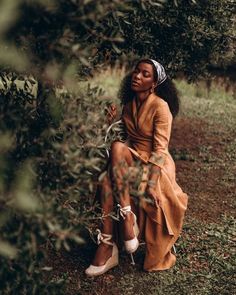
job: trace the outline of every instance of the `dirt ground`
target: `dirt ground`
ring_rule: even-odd
[[[228,150],[228,144],[234,141],[236,134],[227,132],[220,124],[217,126],[208,126],[210,124],[199,119],[187,118],[177,118],[173,127],[170,148],[175,159],[177,174],[177,180],[181,186],[189,194],[189,201],[187,215],[193,216],[198,219],[207,222],[219,222],[222,214],[235,215],[235,208],[232,203],[232,198],[235,198],[236,188],[235,180],[236,170],[236,164],[235,160],[236,149],[233,155],[231,150]]]

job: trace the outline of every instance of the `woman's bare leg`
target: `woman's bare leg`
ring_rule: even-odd
[[[133,166],[133,159],[132,154],[128,148],[124,143],[118,141],[112,142],[111,151],[111,162],[113,170],[113,180],[118,190],[119,200],[121,207],[124,207],[130,205],[129,182],[128,180],[123,179],[127,177],[129,170],[128,172],[129,166]],[[127,214],[124,223],[123,232],[124,236],[124,240],[129,240],[134,238],[133,226],[134,218],[133,214]]]
[[[100,201],[103,212],[104,217],[103,220],[103,225],[101,231],[106,234],[112,234],[113,232],[113,222],[112,218],[108,215],[112,212],[114,203],[111,184],[110,177],[106,174],[103,179],[101,185]],[[96,266],[104,265],[109,258],[112,254],[112,246],[108,245],[104,243],[100,243],[98,247],[93,261],[92,264]]]
[[[128,166],[131,166],[133,164],[133,160],[132,155],[127,146],[120,142],[113,142],[111,149],[111,162],[112,168],[117,167],[115,175],[112,175],[112,180],[110,175],[106,174],[101,184],[101,189],[100,200],[102,209],[105,216],[103,220],[102,232],[108,234],[113,234],[113,220],[109,215],[113,210],[114,205],[112,181],[115,181],[117,187],[121,192],[119,195],[119,201],[122,207],[130,205],[130,199],[129,190],[128,186],[124,188],[123,181],[123,177],[128,171]],[[112,254],[112,246],[102,243],[98,247],[92,264],[97,266],[104,265],[109,258]],[[126,218],[124,221],[124,239],[127,240],[134,238],[133,227],[133,218],[132,214],[127,214]],[[120,165],[123,160],[124,164]]]

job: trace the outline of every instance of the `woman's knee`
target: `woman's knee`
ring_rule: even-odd
[[[122,165],[126,164],[126,157],[127,147],[124,143],[117,141],[116,141],[112,143],[111,148],[111,159],[112,165],[119,163]],[[113,167],[114,169],[114,166]]]
[[[117,162],[117,161],[126,166],[128,163],[128,167],[129,166],[133,164],[133,160],[132,155],[127,146],[122,142],[116,141],[112,143],[111,148],[111,159],[113,164]]]

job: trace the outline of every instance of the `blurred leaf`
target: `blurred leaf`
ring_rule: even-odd
[[[15,207],[21,210],[26,211],[35,211],[41,209],[40,203],[39,202],[37,198],[34,194],[32,190],[34,184],[35,174],[33,170],[32,164],[33,163],[29,160],[22,164],[20,169],[17,171],[16,176],[15,182],[13,188],[14,193],[13,194],[13,199],[11,202]]]
[[[19,15],[18,7],[21,1],[9,0],[1,0],[0,5],[0,39],[2,34],[6,32],[6,30],[10,28],[13,23],[16,22],[17,19]]]
[[[27,57],[15,47],[11,45],[1,42],[0,49],[0,65],[13,68],[17,70],[18,71],[23,71],[27,69],[29,65],[29,61]]]
[[[77,235],[74,235],[73,238],[74,241],[79,244],[84,244],[85,242],[85,240]]]
[[[49,94],[47,98],[47,102],[49,107],[49,110],[53,120],[56,124],[58,124],[62,118],[62,106],[59,98],[53,92]]]
[[[13,246],[11,245],[7,242],[0,240],[0,255],[4,256],[4,257],[12,259],[16,257],[17,255],[17,249]]]
[[[40,268],[45,271],[52,271],[54,269],[52,267],[47,266]]]
[[[14,148],[15,144],[14,138],[12,134],[10,132],[8,133],[4,133],[2,134],[0,130],[0,153],[4,153]]]

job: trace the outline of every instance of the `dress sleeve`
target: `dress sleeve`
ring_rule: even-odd
[[[162,105],[158,107],[155,116],[154,114],[153,127],[153,147],[150,158],[149,158],[148,162],[149,162],[162,168],[165,162],[165,159],[167,155],[168,151],[168,146],[170,137],[172,120],[172,116],[167,103],[163,103]]]

